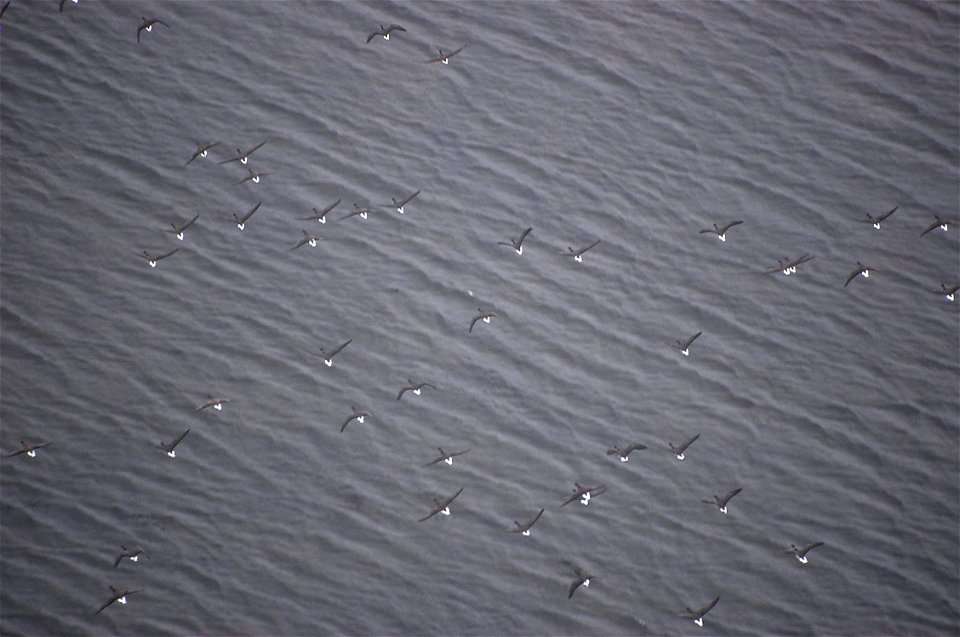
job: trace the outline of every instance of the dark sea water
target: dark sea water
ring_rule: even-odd
[[[23,440],[53,445],[0,461],[0,630],[3,634],[406,635],[956,635],[960,629],[960,307],[933,291],[960,282],[960,226],[919,236],[937,215],[957,220],[960,195],[960,11],[957,3],[845,2],[128,2],[12,0],[0,32],[2,219],[0,225],[0,452],[13,453]],[[246,167],[216,162],[265,140],[246,166],[270,175],[238,186]],[[418,191],[402,216],[388,208],[338,222],[358,204],[376,206]],[[559,506],[576,482],[608,487],[588,505]],[[815,257],[789,277],[763,270],[806,252]],[[700,629],[679,613],[721,598]],[[120,545],[144,547],[150,557],[112,567]],[[144,589],[97,615],[112,586]],[[700,500],[740,487],[725,516]],[[648,445],[623,464],[605,450],[632,441]],[[450,515],[416,521],[463,486]],[[742,218],[723,243],[699,229]],[[574,573],[564,559],[595,575],[567,600]],[[532,226],[521,256],[498,243]],[[530,538],[505,531],[545,509]],[[342,198],[325,225],[299,218]],[[388,40],[364,41],[380,23],[405,26]],[[823,540],[802,566],[786,549]],[[396,400],[408,377],[437,385]],[[263,202],[242,233],[227,219]],[[328,369],[317,352],[353,339]],[[877,232],[860,218],[900,207]],[[701,433],[680,463],[667,446]],[[438,447],[470,453],[426,468]],[[157,448],[190,428],[174,460]],[[181,242],[164,229],[200,214]],[[600,239],[580,264],[560,253]],[[231,398],[222,410],[194,411],[210,395]],[[136,253],[180,251],[151,268]],[[197,141],[222,144],[185,167]],[[169,24],[135,37],[143,14]],[[292,250],[304,229],[318,235],[318,246]],[[877,271],[842,285],[859,260]],[[467,44],[448,66],[424,61]],[[467,333],[479,306],[498,315]],[[685,358],[672,343],[703,331]],[[372,415],[337,431],[354,406]]]

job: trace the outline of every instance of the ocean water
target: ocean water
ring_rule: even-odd
[[[957,220],[960,197],[960,10],[957,3],[535,2],[68,2],[12,0],[0,31],[0,452],[14,453],[22,441],[54,443],[38,453],[0,459],[0,630],[3,634],[416,635],[934,635],[960,632],[960,306],[933,291],[960,282],[959,227],[920,236],[937,215]],[[607,486],[589,505],[560,505],[576,483]],[[814,257],[790,277],[763,271],[806,252]],[[720,596],[702,629],[678,615]],[[700,501],[741,487],[726,516]],[[112,567],[120,546],[142,545],[149,557]],[[113,586],[143,591],[96,614]],[[647,445],[623,464],[605,450],[632,441]],[[463,486],[450,515],[416,521]],[[246,166],[219,161],[265,140]],[[326,225],[300,219],[340,198]],[[723,242],[699,229],[740,219]],[[505,530],[546,510],[527,538]],[[401,24],[407,31],[364,42],[379,24]],[[802,566],[786,549],[823,541]],[[858,220],[898,207],[879,232]],[[200,214],[182,242],[163,230]],[[567,600],[576,565],[594,577]],[[157,447],[190,429],[173,460]],[[380,205],[420,190],[401,215]],[[326,368],[318,350],[353,340]],[[522,255],[501,244],[531,226]],[[222,411],[194,411],[211,395],[229,398]],[[197,142],[215,142],[208,156],[184,166]],[[409,378],[437,386],[396,399]],[[877,271],[843,287],[859,260]],[[680,463],[668,448],[700,433]],[[178,251],[152,268],[137,253]],[[229,219],[262,204],[241,233]],[[601,239],[579,264],[563,253]],[[470,452],[430,467],[438,448]],[[135,38],[143,14],[166,22]],[[686,358],[672,344],[702,330]],[[355,205],[379,207],[366,221],[347,216]],[[337,431],[354,406],[372,415]],[[319,245],[291,250],[306,230],[317,234]],[[260,183],[238,183],[248,168],[269,173]],[[424,61],[465,45],[447,66]],[[497,316],[467,330],[481,306]]]

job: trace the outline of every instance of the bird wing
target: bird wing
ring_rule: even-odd
[[[242,154],[243,157],[247,157],[252,154],[266,143],[266,139],[264,141],[256,145]]]
[[[350,422],[357,417],[357,414],[351,414],[342,424],[339,431],[342,433]]]
[[[568,594],[568,599],[572,598],[573,595],[576,590],[584,581],[578,577],[578,579],[571,583]]]
[[[742,491],[742,488],[736,488],[725,495],[721,500],[720,505],[722,506],[726,505],[729,501],[731,499]]]
[[[524,526],[528,529],[532,527],[539,519],[542,515],[545,509],[541,508],[534,518]]]
[[[370,43],[375,36],[380,35],[380,31],[375,31],[369,35],[366,41],[366,43]]]
[[[482,319],[482,315],[477,315],[479,316],[474,317],[471,323],[469,328],[468,333],[472,333],[472,330],[476,322]]]
[[[685,349],[689,348],[692,344],[702,333],[702,331],[699,331],[687,340],[680,349]]]
[[[348,345],[353,341],[350,338],[349,340],[340,345],[327,355],[327,359],[331,359],[341,351]]]
[[[686,441],[679,447],[678,452],[682,453],[684,451],[700,437],[699,433],[694,436]]]
[[[262,203],[262,201],[256,204],[248,213],[241,218],[240,223],[244,223],[258,210]]]
[[[338,205],[342,202],[342,198],[341,198],[323,210],[317,215],[311,217],[307,217],[307,219],[314,219],[323,217]]]
[[[527,235],[532,231],[532,227],[529,227],[523,231],[519,238],[517,242],[517,246],[519,247],[523,242]]]
[[[190,429],[188,429],[182,433],[177,439],[173,441],[170,448],[171,450],[175,448],[190,432]]]
[[[172,255],[177,252],[180,248],[176,248],[171,251],[161,255],[156,256],[153,260],[159,261]]]
[[[403,207],[418,195],[422,191],[418,190],[401,203],[399,207]]]
[[[442,503],[441,510],[446,507],[460,495],[464,488],[462,486],[455,494],[448,499]]]
[[[942,222],[938,219],[938,220],[929,226],[921,233],[921,237],[925,235],[940,226]]]
[[[805,556],[807,552],[824,544],[824,542],[817,542],[809,544],[802,549],[801,549],[799,553],[801,556]]]
[[[113,603],[123,595],[115,595],[108,601],[101,606],[95,613],[95,616],[101,612]]]
[[[582,248],[577,252],[580,254],[582,254],[591,249],[601,242],[601,241],[602,240],[598,239],[597,240],[590,244]]]

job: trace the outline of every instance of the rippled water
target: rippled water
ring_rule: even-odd
[[[960,280],[957,228],[920,235],[936,216],[958,217],[960,11],[955,3],[444,3],[67,2],[12,0],[2,26],[1,449],[12,454],[21,440],[54,442],[34,459],[19,455],[0,462],[0,620],[4,634],[845,634],[955,634],[960,628],[960,329],[957,307],[931,291]],[[258,184],[238,184],[245,167],[216,162],[266,139],[247,167],[271,173]],[[422,189],[401,215],[389,209],[340,221],[355,205],[378,205]],[[588,505],[559,506],[576,482],[608,487]],[[793,277],[762,273],[780,258],[814,255]],[[701,630],[677,615],[721,596]],[[144,590],[96,615],[112,585]],[[563,559],[590,571],[593,581],[567,601],[573,570]],[[150,557],[112,567],[120,545],[142,545]],[[700,501],[742,486],[725,516]],[[649,446],[621,464],[605,450],[631,441]],[[813,541],[825,541],[802,566],[784,550]],[[450,515],[416,521],[463,486]],[[395,398],[408,378],[427,380],[439,388]],[[699,229],[742,218],[722,243]],[[546,509],[529,538],[504,531]],[[396,22],[408,31],[363,42],[376,25]],[[857,219],[900,206],[878,232]],[[136,28],[144,14],[166,21],[136,43]],[[200,214],[182,243],[162,230]],[[325,225],[299,219],[342,198]],[[500,244],[532,225],[522,256]],[[667,446],[701,433],[681,464]],[[230,397],[222,412],[193,410],[210,395]],[[242,233],[226,220],[263,202]],[[151,269],[136,253],[180,250]],[[190,429],[173,460],[156,447]],[[327,369],[318,351],[353,339]],[[439,447],[470,452],[428,468]],[[878,270],[842,287],[858,260]],[[318,247],[293,250],[304,229],[319,235]],[[223,142],[184,168],[197,142]],[[337,433],[354,406],[373,415]],[[671,345],[703,330],[686,358]],[[478,306],[498,315],[467,333]],[[597,240],[578,264],[561,252]],[[424,61],[466,44],[447,66]]]

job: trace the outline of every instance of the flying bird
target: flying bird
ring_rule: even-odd
[[[366,41],[368,43],[374,38],[379,35],[383,37],[383,39],[389,41],[391,32],[396,31],[406,32],[406,29],[399,25],[391,24],[386,28],[381,24],[379,29],[369,35]]]
[[[308,244],[312,247],[315,247],[317,244],[317,236],[304,230],[302,230],[304,236],[297,244],[289,249],[292,251],[297,249],[303,246]]]
[[[429,462],[423,465],[425,467],[444,462],[449,465],[453,465],[453,457],[465,454],[469,451],[469,448],[457,452],[447,453],[443,449],[438,447],[438,451],[440,452],[440,456]]]
[[[694,443],[700,436],[699,432],[698,434],[687,440],[680,445],[676,447],[671,443],[668,444],[672,452],[676,455],[677,459],[681,461],[685,459],[684,453],[688,447]]]
[[[323,358],[323,361],[326,366],[331,367],[332,365],[332,359],[347,346],[352,342],[352,338],[328,352],[328,351],[323,348],[320,348],[320,354]]]
[[[137,34],[137,40],[139,44],[140,42],[141,32],[145,31],[150,32],[155,24],[161,24],[169,28],[167,24],[161,20],[153,18],[154,19],[147,19],[145,16],[141,19],[143,20],[142,24],[138,27]]]
[[[202,411],[211,407],[218,411],[221,411],[223,403],[230,402],[231,399],[208,396],[208,400],[195,408],[195,411]]]
[[[685,341],[677,340],[675,345],[681,352],[685,356],[689,356],[689,348],[692,344],[702,333],[702,331],[698,331],[698,332]]]
[[[440,62],[446,65],[450,61],[448,60],[467,47],[465,45],[452,52],[447,54],[443,53],[442,49],[438,49],[439,55],[424,62],[431,63]]]
[[[500,245],[512,246],[518,255],[522,255],[522,246],[523,242],[526,237],[531,231],[533,227],[529,227],[524,230],[518,238],[510,238],[509,242],[502,242],[504,241],[496,242]]]
[[[166,451],[168,456],[172,458],[176,457],[175,449],[182,440],[190,433],[190,429],[185,430],[178,438],[171,443],[160,442],[159,447],[160,448]]]
[[[727,514],[727,504],[731,499],[742,491],[742,488],[737,488],[725,494],[722,498],[715,495],[713,496],[713,500],[701,500],[705,503],[717,506],[721,513]]]
[[[344,220],[354,216],[359,216],[362,220],[366,220],[370,212],[373,212],[373,208],[361,207],[355,202],[353,211],[347,215],[341,218],[340,220]]]
[[[342,424],[339,430],[341,434],[346,428],[349,423],[354,420],[362,424],[367,416],[371,416],[368,412],[359,410],[355,407],[351,407],[352,412],[346,419]]]
[[[49,446],[52,443],[48,442],[40,443],[28,443],[20,440],[21,448],[14,452],[6,455],[6,457],[13,457],[24,453],[29,457],[33,458],[37,456],[36,450]]]
[[[946,218],[942,218],[936,215],[935,216],[935,222],[929,226],[921,233],[921,237],[934,230],[938,228],[945,232],[949,229],[947,228],[954,223],[951,219]]]
[[[811,254],[806,253],[800,257],[792,259],[786,258],[778,260],[777,265],[764,271],[766,273],[771,273],[782,272],[783,274],[788,276],[796,273],[798,266],[814,258]]]
[[[235,161],[240,161],[241,164],[247,164],[249,156],[265,144],[267,140],[264,141],[256,145],[244,152],[237,148],[237,155],[233,157],[219,162],[220,166],[221,165]]]
[[[396,198],[391,198],[391,204],[383,206],[388,207],[392,207],[396,209],[398,213],[403,214],[405,205],[408,203],[418,195],[422,192],[419,190],[402,201],[398,201]]]
[[[736,221],[731,221],[721,227],[714,223],[712,228],[702,229],[698,232],[701,234],[708,233],[715,233],[721,242],[725,242],[726,238],[725,233],[732,227],[743,223],[743,220],[734,220]]]
[[[195,217],[179,225],[175,223],[171,222],[171,228],[164,231],[174,234],[178,240],[183,241],[184,231],[194,223],[200,215],[198,213]]]
[[[257,212],[262,203],[262,201],[256,204],[253,208],[244,215],[242,217],[238,217],[236,213],[233,213],[232,221],[236,223],[237,227],[240,231],[244,230],[246,222]]]
[[[940,289],[932,290],[935,293],[944,295],[948,301],[954,301],[956,297],[956,293],[960,290],[960,285],[954,285],[948,288],[945,284],[941,283],[940,285]]]
[[[443,515],[450,515],[449,505],[460,495],[464,488],[462,486],[454,495],[443,501],[439,501],[437,498],[433,498],[435,506],[426,516],[418,520],[418,522],[423,522],[439,513]]]
[[[881,227],[881,223],[891,216],[895,212],[898,210],[899,206],[897,206],[887,212],[880,215],[874,216],[868,213],[866,213],[864,218],[857,220],[861,222],[872,224],[875,229],[879,230]]]
[[[401,389],[398,394],[397,400],[401,399],[405,392],[412,391],[415,395],[420,396],[422,388],[427,387],[434,389],[438,389],[435,386],[427,382],[415,382],[411,379],[408,379],[408,384]]]
[[[868,278],[872,272],[877,272],[877,269],[864,265],[858,261],[856,269],[848,275],[843,287],[847,287],[850,282],[859,275]]]
[[[139,555],[143,554],[145,557],[149,557],[143,548],[139,546],[128,548],[124,546],[121,546],[121,552],[116,557],[114,563],[114,568],[116,568],[124,558],[128,559],[134,562],[138,562]]]
[[[820,546],[824,546],[824,542],[816,542],[807,545],[801,548],[791,544],[790,550],[786,551],[786,554],[793,554],[802,564],[806,564],[809,560],[806,556],[809,551]]]
[[[334,208],[341,203],[342,199],[338,199],[338,200],[323,210],[318,212],[317,208],[313,208],[314,214],[310,216],[302,218],[304,220],[315,220],[322,224],[326,224],[326,215]]]
[[[598,239],[590,244],[575,250],[571,247],[568,246],[568,252],[562,252],[560,253],[566,256],[571,256],[578,263],[582,262],[582,255],[589,250],[601,242],[602,240]]]
[[[197,157],[207,158],[208,150],[216,146],[220,143],[219,141],[207,144],[197,143],[197,147],[195,151],[188,161],[184,164],[186,166],[193,162]]]
[[[508,529],[508,532],[515,533],[520,533],[524,536],[528,536],[531,534],[530,530],[535,523],[539,520],[545,509],[541,508],[539,512],[535,515],[533,519],[521,525],[518,521],[514,520],[515,527]]]
[[[564,506],[578,499],[584,506],[588,505],[591,498],[601,494],[606,490],[605,485],[591,486],[583,486],[576,482],[574,492],[563,501],[560,506]]]
[[[170,256],[177,252],[180,248],[176,248],[169,252],[161,254],[152,254],[145,250],[138,254],[146,260],[151,268],[155,268],[157,263],[157,262]]]
[[[142,591],[142,589],[118,589],[112,586],[110,586],[112,593],[111,598],[98,609],[94,614],[97,615],[116,601],[122,604],[127,604],[126,596],[134,594]]]
[[[256,171],[256,172],[251,169],[248,169],[248,175],[243,178],[234,185],[238,185],[247,181],[251,181],[254,183],[259,183],[262,178],[271,174],[268,172]]]
[[[497,316],[495,313],[488,311],[483,310],[483,308],[478,308],[478,313],[472,320],[469,328],[467,333],[472,333],[472,330],[477,321],[481,321],[481,320],[485,323],[490,323],[490,319]]]
[[[648,448],[647,446],[635,442],[629,444],[622,449],[616,446],[615,446],[607,450],[607,455],[611,455],[618,454],[621,462],[627,462],[632,451],[639,450],[644,450]]]
[[[719,602],[719,596],[705,606],[697,610],[693,610],[687,607],[686,612],[680,615],[680,617],[691,619],[699,626],[703,627],[703,617]]]

